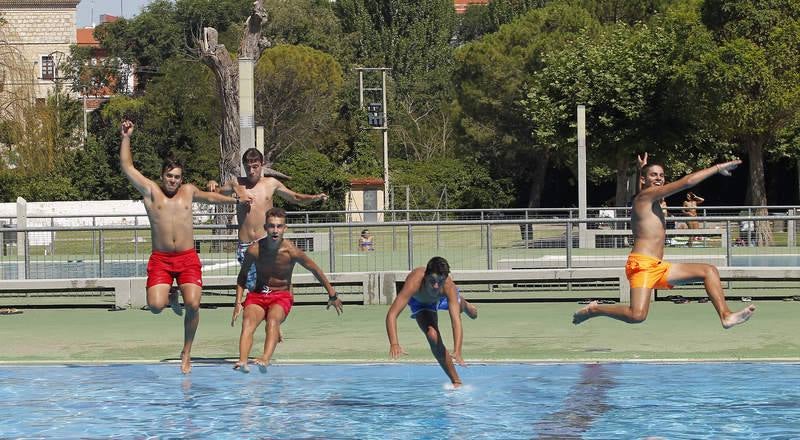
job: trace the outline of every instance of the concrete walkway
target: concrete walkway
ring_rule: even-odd
[[[758,310],[750,322],[729,330],[722,330],[712,304],[675,304],[663,302],[653,304],[648,321],[639,325],[629,325],[606,318],[597,318],[576,326],[571,324],[571,315],[580,305],[571,303],[477,304],[481,315],[474,321],[464,318],[465,340],[463,354],[467,362],[494,361],[584,361],[725,360],[777,360],[800,361],[800,302],[766,301],[757,304]],[[25,309],[23,314],[0,316],[0,362],[157,362],[177,359],[182,343],[182,319],[167,311],[158,316],[139,309],[111,312],[100,309]],[[303,362],[388,362],[388,344],[384,323],[386,306],[347,306],[341,317],[321,306],[296,306],[283,326],[284,342],[277,347],[274,363]],[[231,308],[203,309],[193,355],[196,361],[224,361],[238,356],[239,321],[235,327],[230,326]],[[421,333],[406,311],[399,321],[400,342],[408,353],[403,361],[432,362],[432,357]],[[438,314],[448,348],[452,347],[449,318],[445,312]],[[251,355],[261,355],[264,333],[262,324]],[[731,308],[737,310],[745,306],[742,302],[730,301]]]

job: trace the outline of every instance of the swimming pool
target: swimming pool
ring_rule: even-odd
[[[0,366],[0,437],[75,438],[230,438],[419,439],[641,438],[694,439],[787,439],[800,437],[800,364],[735,363],[623,364],[502,364],[474,365],[460,370],[466,386],[459,390],[450,390],[439,366],[411,364],[367,365],[276,365],[263,375],[256,369],[247,375],[232,371],[229,364],[197,364],[189,376],[182,377],[176,364],[154,364],[85,366]]]

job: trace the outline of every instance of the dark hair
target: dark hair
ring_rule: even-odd
[[[181,168],[182,171],[186,171],[185,170],[183,163],[179,160],[173,157],[168,157],[163,160],[161,175],[168,171],[175,168]]]
[[[432,258],[431,258],[427,264],[424,276],[427,276],[433,274],[437,274],[446,277],[450,274],[450,268],[449,264],[445,258],[437,256]]]
[[[242,165],[247,165],[248,161],[254,160],[258,160],[259,162],[263,164],[264,160],[263,154],[259,150],[255,148],[249,148],[243,153],[242,160]]]
[[[361,231],[361,235],[363,235],[369,232],[368,229],[365,229]]]
[[[274,207],[272,208],[266,212],[265,216],[265,220],[271,217],[287,218],[287,214],[285,210],[281,208],[278,208]]]
[[[658,166],[662,168],[662,170],[665,170],[665,168],[662,164],[658,163],[649,163],[641,168],[640,173],[641,177],[642,176],[646,175],[647,171],[651,168],[655,166]]]

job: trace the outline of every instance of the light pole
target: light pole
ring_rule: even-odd
[[[366,92],[374,95],[380,94],[380,103],[371,102],[367,105],[368,117],[368,122],[371,129],[382,130],[383,140],[384,194],[384,210],[389,206],[389,179],[388,154],[388,131],[387,100],[386,87],[387,73],[391,68],[380,67],[376,68],[355,68],[359,75],[359,103],[360,107],[364,108],[364,93]],[[377,73],[381,74],[381,87],[364,87],[364,74]]]

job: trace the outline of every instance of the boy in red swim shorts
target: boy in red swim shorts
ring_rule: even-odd
[[[282,239],[286,229],[286,212],[279,208],[273,208],[266,212],[266,236],[250,245],[246,253],[237,279],[236,296],[231,327],[242,312],[243,318],[239,344],[239,359],[232,368],[245,373],[249,372],[248,361],[255,331],[262,321],[266,321],[266,336],[263,355],[255,361],[263,373],[269,364],[280,337],[280,326],[291,311],[293,300],[291,289],[291,279],[294,266],[298,263],[311,272],[326,289],[328,296],[328,308],[333,306],[338,315],[342,313],[342,303],[333,287],[319,266],[290,241]],[[256,268],[255,288],[247,293],[246,300],[242,301],[243,294],[246,289],[248,274],[252,265]]]
[[[220,194],[202,191],[191,184],[183,184],[183,166],[175,160],[165,160],[162,169],[161,179],[158,183],[146,177],[134,167],[131,149],[131,136],[134,130],[134,124],[126,119],[121,125],[120,168],[131,183],[141,193],[151,228],[152,253],[147,268],[147,303],[150,311],[156,315],[169,305],[177,315],[183,314],[178,300],[178,291],[170,291],[174,280],[178,279],[178,286],[182,294],[186,311],[184,319],[184,344],[181,353],[181,369],[184,374],[191,370],[190,353],[199,321],[199,314],[202,280],[200,261],[194,249],[192,207],[192,201],[220,204],[237,204],[237,199]]]

